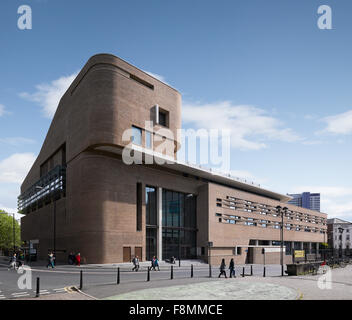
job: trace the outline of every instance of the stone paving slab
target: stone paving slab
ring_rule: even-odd
[[[257,282],[249,282],[237,281],[234,279],[226,279],[222,280],[186,285],[174,286],[141,290],[118,295],[106,299],[111,300],[295,300],[299,298],[300,294],[298,291],[291,288],[276,284]]]

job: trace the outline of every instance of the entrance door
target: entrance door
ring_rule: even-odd
[[[141,260],[142,262],[142,247],[135,247],[135,255],[138,256],[140,262]]]
[[[252,264],[254,259],[253,260],[254,248],[252,247],[248,247],[247,250],[246,260],[245,263],[248,264]]]
[[[131,262],[131,247],[123,247],[123,262]]]

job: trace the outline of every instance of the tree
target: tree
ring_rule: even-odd
[[[20,233],[21,235],[20,226],[16,219],[14,224],[14,217],[8,215],[4,210],[0,210],[0,249],[4,250],[8,250],[13,248],[14,245],[13,240],[14,236],[13,235],[13,223],[15,226],[15,246],[20,248],[21,244],[21,238]]]

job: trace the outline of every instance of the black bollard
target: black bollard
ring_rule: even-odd
[[[264,265],[263,273],[263,277],[266,277],[266,267]]]
[[[281,276],[284,276],[284,267],[285,266],[281,265]]]
[[[118,267],[117,270],[117,284],[120,284],[120,267]]]
[[[245,277],[245,267],[243,267],[242,277]]]
[[[83,286],[83,272],[81,269],[80,274],[80,284],[79,289],[82,290]]]
[[[251,264],[251,276],[253,276],[253,266]]]
[[[173,266],[171,266],[171,274],[170,278],[172,281],[173,277]]]
[[[148,267],[147,274],[147,281],[150,281],[150,267]]]
[[[209,265],[209,278],[213,277],[212,276],[212,272],[211,265]]]
[[[191,278],[193,278],[193,263],[191,266]]]
[[[41,278],[37,277],[36,290],[36,297],[39,297],[40,295],[40,279]]]
[[[234,268],[233,271],[233,276],[236,277],[236,268]]]

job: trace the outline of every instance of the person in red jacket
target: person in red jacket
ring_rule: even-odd
[[[79,267],[80,266],[81,260],[80,252],[79,254],[78,252],[75,258],[76,258],[76,263]]]

